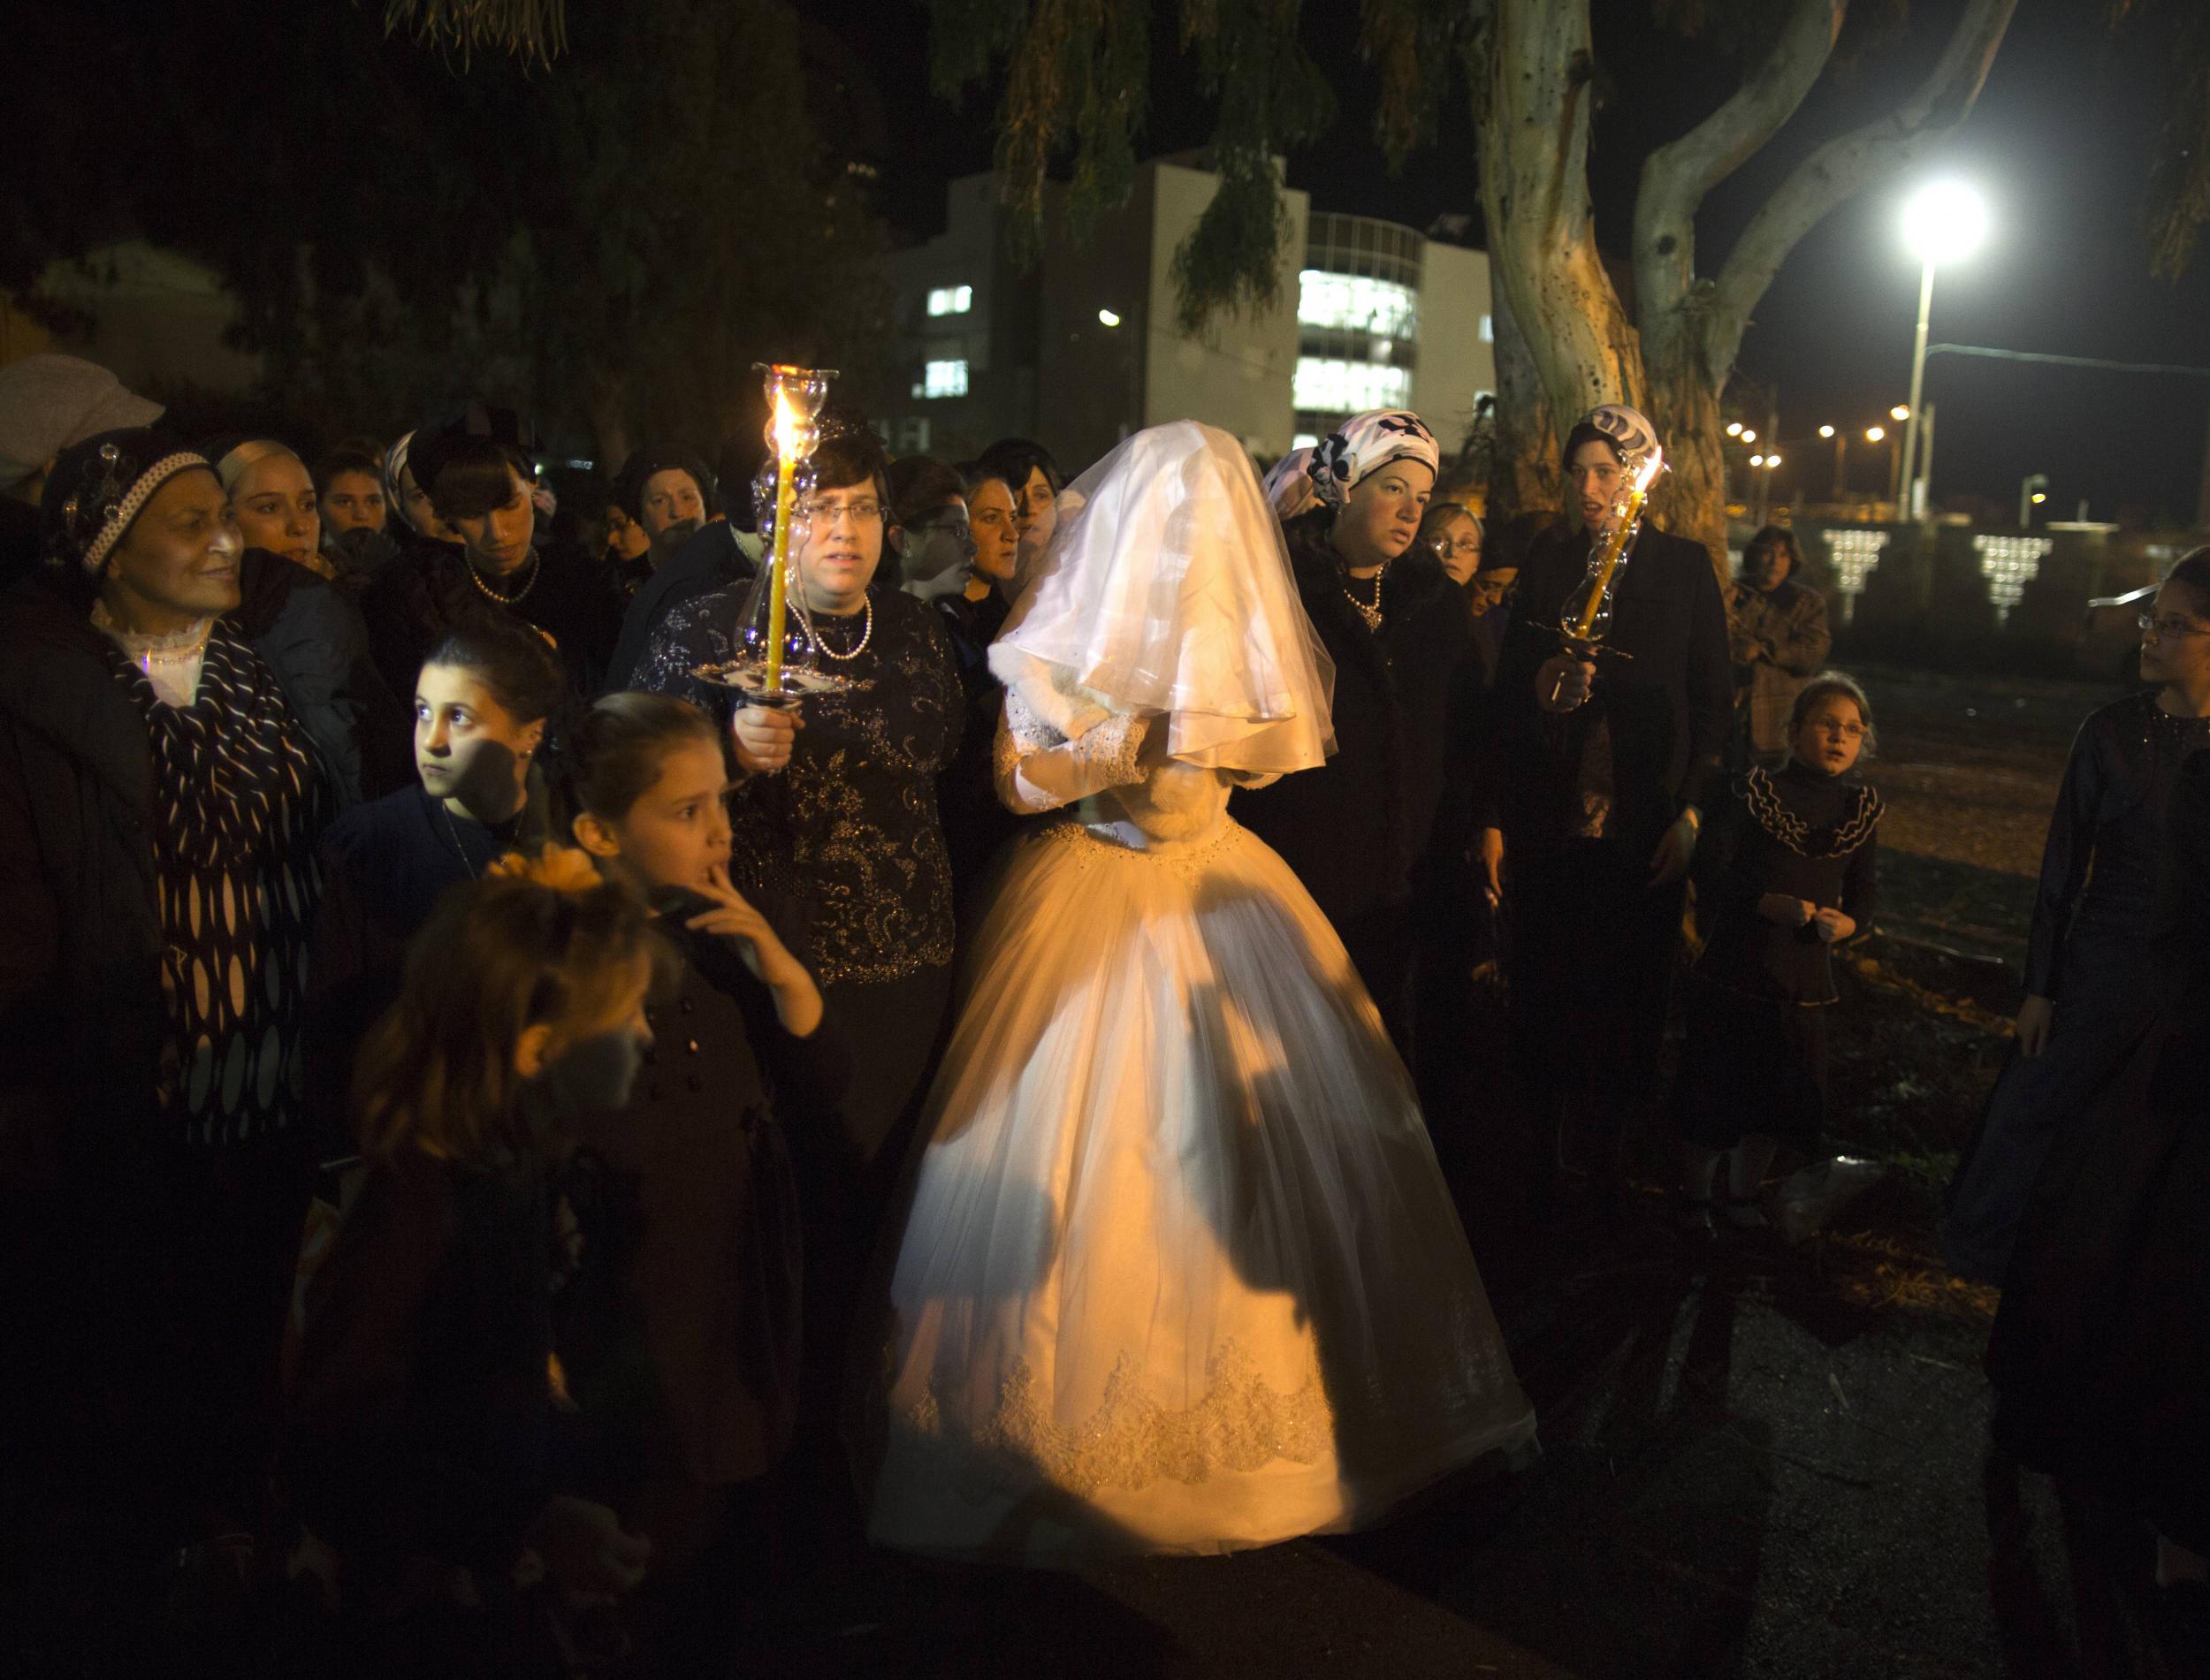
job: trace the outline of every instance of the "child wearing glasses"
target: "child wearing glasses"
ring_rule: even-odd
[[[1831,947],[1862,934],[1874,916],[1876,830],[1883,808],[1878,794],[1852,774],[1873,740],[1871,706],[1856,681],[1837,672],[1812,678],[1795,698],[1789,721],[1790,759],[1778,771],[1751,768],[1707,821],[1694,866],[1699,902],[1710,911],[1709,939],[1692,978],[1680,1092],[1684,1225],[1707,1232],[1719,1217],[1736,1228],[1766,1226],[1759,1190],[1781,1140],[1810,1143],[1823,1131],[1826,1106],[1826,1016],[1838,998],[1832,973]]]
[[[1950,1188],[1941,1241],[1944,1259],[1959,1277],[2004,1285],[2039,1181],[2067,1129],[2098,1114],[2100,1097],[2123,1072],[2156,1018],[2155,997],[2144,981],[2167,799],[2182,761],[2210,743],[2210,548],[2180,559],[2140,619],[2139,673],[2147,688],[2095,711],[2080,726],[2050,821],[2029,937],[2015,1045]]]

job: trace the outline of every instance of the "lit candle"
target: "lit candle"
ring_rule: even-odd
[[[1646,457],[1630,482],[1627,497],[1613,507],[1615,521],[1601,551],[1581,617],[1571,629],[1574,640],[1591,642],[1614,574],[1636,527],[1650,486],[1661,465],[1661,458],[1654,452]]]
[[[775,391],[774,437],[779,459],[769,600],[768,642],[765,688],[771,693],[781,693],[786,617],[786,572],[794,493],[794,472],[801,449],[801,420],[785,391],[779,388]]]

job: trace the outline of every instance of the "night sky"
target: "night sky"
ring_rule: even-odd
[[[1972,118],[1945,154],[1909,179],[1948,172],[1973,179],[1993,204],[1993,234],[1977,258],[1942,271],[1936,286],[1932,340],[2210,368],[2210,248],[2176,286],[2148,273],[2144,181],[2162,110],[2162,61],[2153,40],[2115,36],[2098,22],[2099,5],[2022,4]],[[1929,363],[1928,394],[1939,406],[1935,495],[1970,492],[2014,507],[2021,477],[2038,470],[2052,479],[2049,513],[2069,518],[2083,498],[2095,519],[2139,513],[2191,518],[2210,417],[2210,381],[1939,358]],[[1906,396],[1918,270],[1898,233],[1903,183],[1889,180],[1834,211],[1798,248],[1764,300],[1742,347],[1740,376],[1778,391],[1783,439],[1810,438],[1823,422],[1860,431]],[[1315,209],[1370,213],[1424,229],[1440,213],[1478,211],[1471,125],[1460,108],[1446,117],[1439,144],[1392,179],[1370,134],[1376,82],[1353,57],[1349,6],[1306,5],[1307,46],[1337,69],[1337,120],[1325,141],[1290,154],[1290,183],[1312,194]],[[917,238],[941,230],[943,182],[989,166],[991,93],[955,110],[931,95],[925,72],[928,18],[920,6],[881,10],[858,0],[816,0],[808,12],[845,37],[868,65],[913,67],[876,81],[893,141],[881,206],[903,234]],[[1651,29],[1647,0],[1595,0],[1596,40],[1612,95],[1598,123],[1593,177],[1600,239],[1625,254],[1636,178],[1646,151],[1688,128],[1728,94],[1738,72],[1725,57]],[[1849,86],[1825,82],[1772,145],[1711,195],[1700,223],[1702,271],[1716,272],[1734,236],[1776,180],[1815,144],[1892,104],[1935,53],[1957,5],[1917,0],[1910,34],[1868,54]],[[1153,156],[1203,144],[1210,120],[1163,15],[1155,25],[1152,114],[1139,152]],[[1795,446],[1823,495],[1830,445]],[[1852,460],[1852,481],[1871,489],[1875,470],[1869,448]]]

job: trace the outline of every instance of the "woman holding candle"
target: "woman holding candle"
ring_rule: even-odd
[[[950,991],[954,928],[950,870],[938,812],[935,785],[960,744],[963,704],[956,663],[937,613],[888,578],[878,584],[888,503],[887,458],[876,436],[858,414],[833,404],[822,414],[794,558],[825,668],[851,685],[785,711],[758,705],[692,674],[698,666],[731,660],[748,585],[713,593],[682,604],[662,624],[633,680],[641,689],[676,696],[732,724],[739,779],[732,797],[731,877],[739,893],[793,904],[807,920],[804,953],[830,1007],[851,1028],[855,1052],[850,1083],[833,1124],[793,1138],[805,1217],[808,1391],[801,1451],[829,1499],[836,1392],[859,1281],[902,1158],[903,1127],[930,1059]]]
[[[1684,894],[1706,787],[1715,779],[1734,703],[1732,669],[1718,577],[1704,547],[1642,522],[1612,582],[1605,658],[1563,650],[1560,627],[1606,540],[1629,514],[1633,476],[1658,447],[1650,422],[1625,405],[1605,404],[1581,420],[1566,439],[1568,506],[1576,517],[1536,538],[1525,558],[1514,617],[1505,640],[1483,746],[1494,756],[1480,783],[1493,801],[1481,852],[1495,893],[1508,842],[1513,919],[1513,1038],[1526,1101],[1555,1168],[1545,1190],[1616,1190],[1619,1144],[1652,1101]]]

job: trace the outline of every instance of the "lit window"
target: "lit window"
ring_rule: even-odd
[[[938,316],[967,313],[972,308],[972,291],[971,285],[933,289],[927,293],[926,310],[930,316]]]
[[[1996,608],[2000,623],[2022,599],[2024,587],[2036,574],[2042,559],[2054,547],[2053,538],[1982,535],[1973,536],[1972,546],[1981,553],[1980,569],[1988,581],[1990,599]]]
[[[930,399],[955,397],[968,394],[968,363],[964,359],[927,361],[925,365],[924,378],[912,385],[911,393],[915,398]]]
[[[1307,269],[1300,273],[1299,318],[1301,323],[1313,326],[1361,331],[1409,340],[1417,337],[1417,299],[1410,286],[1366,277],[1339,275]]]
[[[1293,379],[1293,405],[1296,409],[1324,414],[1345,414],[1379,408],[1402,407],[1409,402],[1412,376],[1408,369],[1371,363],[1311,357],[1299,357]]]

